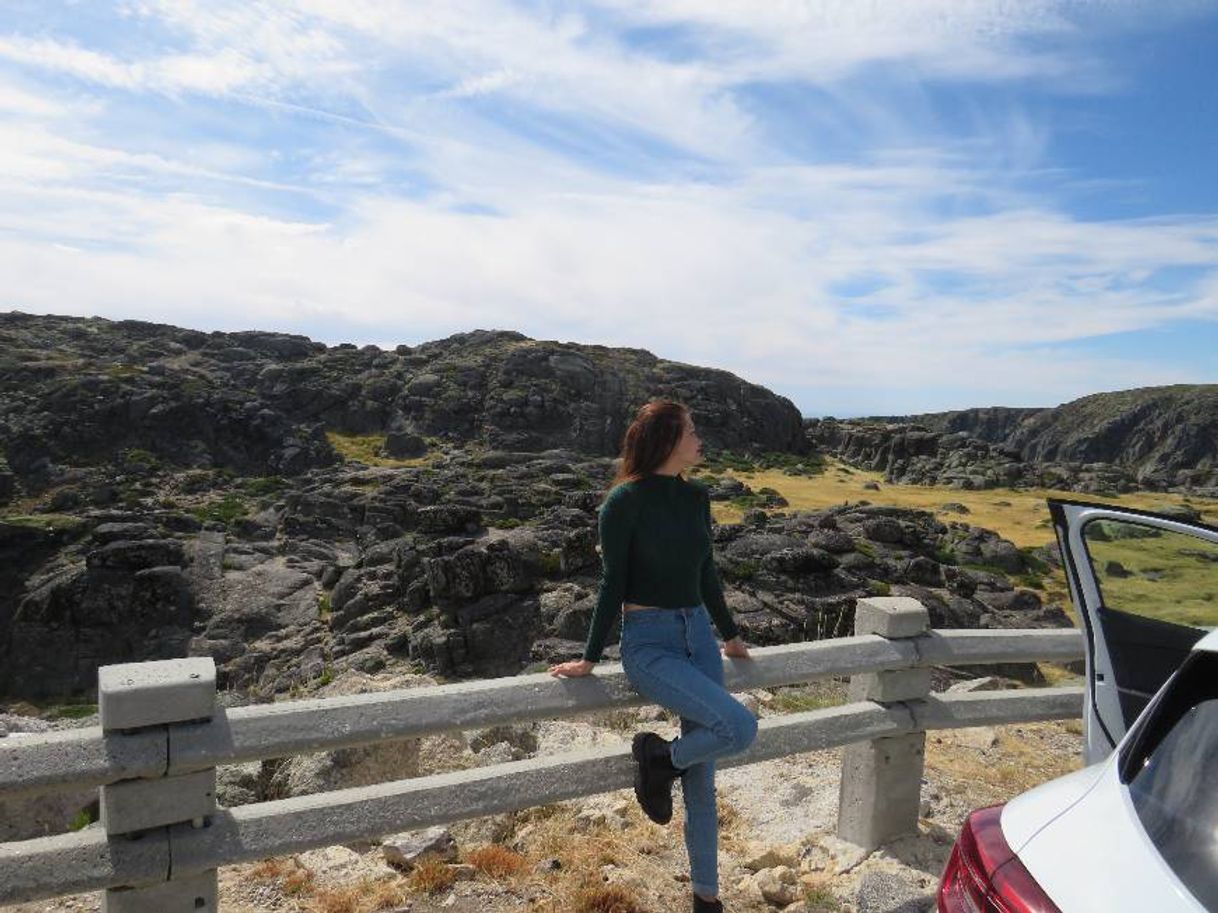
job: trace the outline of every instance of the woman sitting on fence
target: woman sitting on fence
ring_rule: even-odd
[[[685,479],[683,473],[701,460],[701,445],[686,405],[655,399],[641,407],[625,435],[620,468],[598,512],[603,567],[599,595],[582,659],[552,665],[548,671],[555,676],[587,676],[601,656],[604,639],[620,608],[622,612],[620,650],[623,672],[639,694],[679,714],[681,736],[668,742],[652,731],[635,734],[632,749],[636,762],[635,793],[646,815],[658,823],[668,823],[672,813],[671,784],[680,777],[685,810],[684,837],[690,863],[694,913],[723,911],[718,896],[718,822],[714,779],[716,758],[745,750],[756,736],[757,718],[725,689],[721,653],[710,626],[711,618],[724,639],[723,653],[729,657],[750,658],[726,604],[713,560],[710,503],[705,485]]]

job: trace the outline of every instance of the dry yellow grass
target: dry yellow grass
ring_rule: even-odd
[[[455,882],[455,873],[444,861],[433,855],[429,854],[422,857],[408,875],[407,882],[411,890],[420,893],[436,893],[449,887]]]
[[[307,907],[308,913],[377,913],[403,906],[409,900],[409,892],[401,878],[388,877],[383,879],[367,878],[353,885],[318,890]]]
[[[927,735],[925,767],[975,806],[984,802],[1005,801],[1035,786],[1079,769],[1082,765],[1081,757],[1075,754],[1066,755],[1050,746],[1058,743],[1061,728],[1074,735],[1068,722],[1035,723],[996,727],[997,745],[986,751],[960,744],[949,730]]]
[[[524,856],[503,845],[493,843],[471,849],[464,854],[464,860],[489,877],[496,879],[519,874],[527,868],[528,862]]]
[[[802,900],[808,913],[838,913],[842,910],[842,906],[831,889],[831,880],[826,873],[814,873],[802,877],[804,885]]]
[[[315,888],[314,872],[300,865],[299,867],[283,876],[281,880],[281,887],[284,894],[292,896],[312,894]]]
[[[378,878],[365,877],[356,882],[332,887],[318,884],[312,871],[294,856],[265,859],[248,870],[248,877],[256,881],[277,883],[284,897],[293,899],[291,909],[309,913],[375,913],[400,907],[408,902],[413,889],[406,878],[390,873]],[[418,890],[425,890],[432,884],[439,885],[433,889],[438,891],[452,883],[453,878],[446,865],[441,862],[435,870],[428,869],[422,877]],[[427,863],[434,861],[432,857],[426,857]]]
[[[630,887],[633,882],[657,887],[672,885],[674,868],[686,865],[683,841],[683,809],[680,802],[675,803],[673,819],[667,826],[658,826],[645,818],[632,797],[624,798],[620,812],[626,823],[625,827],[607,823],[594,825],[578,820],[575,809],[557,804],[519,813],[515,819],[523,856],[528,860],[530,870],[543,859],[558,859],[559,870],[523,876],[534,889],[544,896],[537,913],[570,913],[574,910],[598,911],[616,909],[612,903],[633,904],[637,907],[621,906],[621,910],[649,910]],[[726,852],[740,854],[749,851],[751,841],[738,811],[720,795],[716,798],[720,821],[720,848]],[[610,864],[631,875],[631,883],[603,884],[602,867]],[[688,887],[677,887],[674,896],[661,896],[658,903],[688,904]]]
[[[643,913],[644,908],[629,889],[621,885],[594,885],[579,889],[575,892],[570,909],[575,913]]]
[[[250,877],[256,880],[277,882],[282,893],[287,896],[309,896],[315,891],[314,873],[300,862],[298,858],[293,857],[274,857],[261,861],[250,870]]]
[[[848,501],[866,500],[873,504],[914,508],[936,512],[943,521],[954,519],[994,530],[1020,547],[1045,545],[1053,540],[1046,502],[1049,497],[1096,501],[1115,505],[1153,510],[1164,505],[1189,503],[1211,521],[1218,518],[1218,501],[1171,494],[1139,493],[1108,497],[1048,489],[995,489],[975,491],[886,483],[880,473],[853,469],[838,461],[828,459],[826,472],[816,476],[792,476],[777,470],[727,473],[755,490],[770,486],[789,501],[788,510],[819,510]],[[743,512],[724,502],[712,502],[714,516],[720,522],[738,522]],[[970,514],[947,513],[939,510],[944,502],[958,502],[969,508]],[[879,483],[880,491],[864,489],[867,482]]]
[[[273,857],[258,862],[250,871],[250,876],[259,880],[276,880],[291,871],[294,866],[294,860],[283,857]]]
[[[1084,681],[1084,677],[1061,666],[1053,663],[1044,662],[1037,665],[1045,679],[1046,685],[1050,687],[1071,686],[1081,686]]]

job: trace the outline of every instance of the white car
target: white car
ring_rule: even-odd
[[[1004,805],[977,810],[966,820],[943,874],[937,896],[939,913],[1194,913],[1218,910],[1218,630],[1218,528],[1154,513],[1079,501],[1049,500],[1049,508],[1086,645],[1086,690],[1084,714],[1085,768],[1027,791]]]

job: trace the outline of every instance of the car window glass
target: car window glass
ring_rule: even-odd
[[[1207,909],[1218,910],[1218,787],[1218,695],[1200,700],[1181,714],[1170,730],[1140,763],[1129,783],[1130,796],[1144,828],[1164,860],[1177,876]],[[1216,688],[1211,684],[1207,689],[1212,695]]]
[[[1188,535],[1125,520],[1092,520],[1083,527],[1083,535],[1094,575],[1100,589],[1104,608],[1178,624],[1201,628],[1218,627],[1218,544]]]

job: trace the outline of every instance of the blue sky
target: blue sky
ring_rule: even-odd
[[[1093,392],[1164,383],[1218,382],[1218,54],[1218,0],[904,0],[787,0],[606,0],[602,3],[312,0],[291,3],[161,0],[111,2],[0,2],[0,267],[7,278],[0,309],[146,319],[205,329],[279,329],[332,343],[412,344],[479,327],[514,329],[536,338],[648,349],[662,358],[725,369],[791,398],[805,415],[897,414],[986,405],[1053,405]]]

